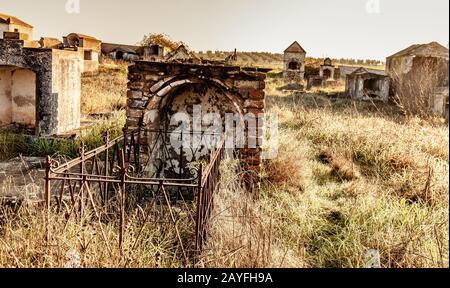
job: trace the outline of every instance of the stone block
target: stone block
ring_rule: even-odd
[[[145,77],[145,81],[150,81],[155,82],[155,83],[159,81],[161,77],[157,75],[151,74],[146,74]]]
[[[127,114],[126,112],[127,118],[141,118],[143,114],[143,111],[138,109],[127,109]]]
[[[140,99],[144,96],[143,95],[142,91],[138,90],[128,90],[127,95],[128,98],[131,99]]]
[[[235,87],[239,89],[260,89],[260,83],[259,81],[243,80],[236,80],[234,84],[234,88]]]
[[[249,91],[249,98],[252,100],[263,100],[265,97],[265,92],[262,90],[257,89],[253,89]]]
[[[128,99],[127,104],[128,102],[128,107],[134,109],[138,108],[140,109],[144,109],[147,103],[145,101],[132,99]]]
[[[128,88],[134,90],[142,90],[144,88],[145,84],[145,82],[139,81],[135,82],[129,82],[128,84]]]

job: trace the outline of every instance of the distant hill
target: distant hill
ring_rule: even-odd
[[[243,66],[260,66],[282,71],[283,67],[283,53],[255,52],[237,52],[237,60],[236,64]],[[361,66],[382,69],[384,68],[385,63],[381,61],[366,59],[368,60],[352,59],[346,59],[343,58],[339,59],[333,59],[334,65]],[[200,51],[195,53],[195,55],[206,60],[218,61],[223,60],[234,52],[220,51]],[[323,62],[325,58],[319,58],[307,57],[306,64],[311,69],[318,69]]]

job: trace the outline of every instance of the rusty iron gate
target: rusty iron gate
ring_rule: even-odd
[[[71,218],[81,220],[86,210],[93,214],[109,253],[114,249],[108,241],[104,228],[105,221],[118,220],[118,231],[117,248],[122,256],[124,239],[126,232],[127,211],[137,203],[130,200],[150,202],[150,204],[140,231],[136,238],[135,246],[152,212],[152,207],[163,207],[175,228],[178,242],[181,247],[186,264],[198,257],[202,250],[207,236],[208,225],[214,205],[214,195],[220,185],[220,165],[225,156],[225,139],[222,135],[205,163],[198,163],[197,167],[182,168],[184,148],[182,144],[176,159],[176,165],[171,157],[174,151],[168,151],[165,139],[174,133],[160,130],[140,130],[124,132],[123,136],[110,141],[108,136],[105,137],[105,144],[91,151],[86,151],[82,145],[79,157],[62,164],[47,156],[45,183],[45,205],[46,211],[45,238],[48,243],[52,241],[52,228],[51,216],[53,212],[57,214],[65,213],[65,222],[64,229]],[[173,207],[181,203],[193,224],[192,238],[185,243],[180,234],[177,217]],[[163,139],[154,141],[150,144],[144,140],[148,138],[153,139]],[[156,158],[151,158],[158,151]],[[183,132],[179,135],[183,140]],[[145,195],[139,195],[143,190]]]

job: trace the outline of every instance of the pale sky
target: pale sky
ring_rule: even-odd
[[[435,40],[447,47],[449,39],[449,0],[170,0],[0,0],[0,12],[16,16],[34,26],[34,38],[38,40],[41,36],[60,37],[73,31],[94,36],[105,42],[128,44],[136,44],[147,33],[165,33],[175,40],[182,40],[195,50],[223,50],[230,51],[236,48],[240,51],[261,51],[282,53],[295,39],[307,50],[309,57],[343,57],[380,60],[414,43],[427,43]],[[69,14],[66,10],[66,1],[80,1],[80,13]]]

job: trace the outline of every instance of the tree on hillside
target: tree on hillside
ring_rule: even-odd
[[[175,50],[181,45],[188,47],[184,42],[180,41],[173,41],[168,35],[160,33],[161,34],[151,33],[149,34],[144,36],[143,40],[138,44],[141,46],[145,46],[158,45],[162,46],[171,51]]]

